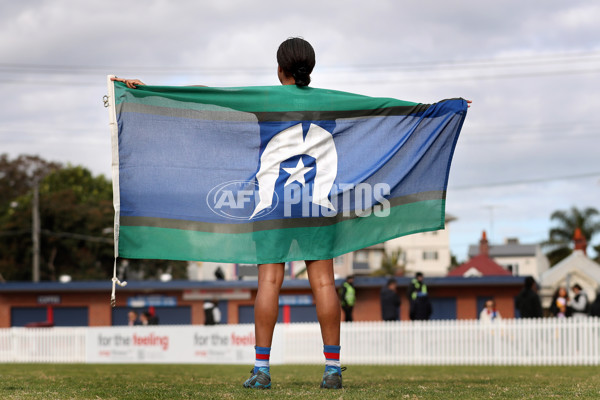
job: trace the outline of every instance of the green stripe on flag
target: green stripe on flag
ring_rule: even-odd
[[[329,259],[346,253],[401,236],[421,232],[444,229],[445,199],[421,201],[397,206],[390,208],[390,215],[384,218],[373,215],[346,220],[333,225],[316,227],[279,229],[236,234],[224,233],[210,233],[197,231],[141,226],[121,226],[119,233],[119,256],[125,258],[137,258],[189,260],[236,263],[262,263],[303,260]],[[251,256],[257,254],[256,259]]]
[[[217,111],[221,107],[232,110],[255,113],[265,112],[330,111],[370,110],[392,107],[413,107],[422,104],[390,98],[379,98],[332,90],[307,87],[298,87],[294,85],[266,86],[227,88],[199,87],[140,86],[136,89],[130,89],[120,82],[115,82],[115,96],[117,106],[125,102],[154,106],[213,111]]]

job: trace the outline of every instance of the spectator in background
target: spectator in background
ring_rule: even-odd
[[[412,280],[409,288],[410,310],[410,320],[429,320],[432,313],[432,309],[428,294],[428,290],[424,280],[423,274],[421,272],[417,272],[414,279]]]
[[[156,316],[156,311],[154,306],[150,306],[148,309],[148,325],[158,325],[159,323],[159,319],[157,315]]]
[[[572,311],[572,316],[575,318],[584,318],[588,316],[589,306],[589,302],[587,296],[579,284],[575,284],[572,288],[574,295],[573,299],[570,301],[569,305]]]
[[[128,312],[128,326],[133,326],[140,325],[140,321],[138,321],[138,315],[136,311],[131,310],[131,311]]]
[[[386,286],[382,288],[380,296],[382,319],[385,321],[398,321],[399,319],[400,306],[401,302],[400,297],[397,292],[397,283],[394,278],[390,278],[387,282]]]
[[[596,292],[596,297],[593,303],[591,304],[590,311],[589,315],[593,317],[600,317],[600,291]]]
[[[204,303],[205,325],[215,325],[221,323],[221,314],[216,301],[207,300]]]
[[[148,312],[144,312],[140,314],[140,325],[144,326],[148,326],[149,324],[149,318],[150,316]]]
[[[221,270],[221,266],[218,266],[214,273],[216,281],[217,280],[225,280],[225,275],[222,269]]]
[[[340,293],[341,305],[345,315],[345,322],[353,322],[353,308],[355,304],[356,298],[356,293],[355,288],[353,285],[353,275],[348,276],[340,289]]]
[[[565,287],[559,287],[556,291],[553,297],[550,307],[550,311],[552,315],[558,318],[565,318],[571,316],[571,311],[569,305],[569,300],[568,293]]]
[[[496,308],[495,300],[491,299],[486,301],[485,308],[481,311],[480,316],[480,321],[486,323],[490,323],[501,320],[501,316],[499,312]]]
[[[537,286],[533,277],[529,276],[525,278],[524,287],[518,295],[516,299],[516,306],[519,311],[521,318],[540,318],[543,316],[542,312],[542,308],[539,296],[537,293]]]

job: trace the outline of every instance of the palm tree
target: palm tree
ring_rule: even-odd
[[[374,276],[394,276],[403,275],[405,266],[400,264],[401,249],[397,249],[389,255],[384,252],[382,260],[380,269],[374,271],[371,275]]]
[[[543,244],[551,250],[546,254],[552,267],[554,265],[572,253],[571,245],[575,231],[578,227],[589,244],[593,235],[600,232],[600,222],[595,218],[600,214],[597,209],[589,207],[581,210],[573,206],[570,210],[560,210],[554,211],[550,217],[551,221],[556,221],[557,225],[549,230],[549,240]]]

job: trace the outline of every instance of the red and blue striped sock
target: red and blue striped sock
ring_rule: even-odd
[[[326,360],[326,364],[325,362],[326,367],[333,367],[337,369],[340,374],[341,374],[340,352],[341,346],[329,345],[324,345],[324,353]]]
[[[269,363],[271,347],[263,347],[255,346],[256,357],[255,360],[254,373],[256,373],[257,372],[259,368],[269,368]]]

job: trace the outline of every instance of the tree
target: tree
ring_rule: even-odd
[[[403,275],[405,266],[400,264],[400,256],[402,252],[401,249],[397,249],[389,255],[385,252],[383,254],[381,268],[377,270],[372,273],[373,276],[394,276]]]
[[[6,210],[16,198],[26,195],[32,188],[35,182],[40,180],[53,171],[63,167],[60,163],[46,161],[37,156],[31,155],[21,155],[12,161],[5,153],[0,156],[0,213],[4,213]]]
[[[15,197],[2,198],[4,207],[0,209],[0,270],[5,280],[31,280],[32,250],[31,225],[32,217],[32,189],[35,179],[39,179],[39,211],[41,224],[40,257],[40,280],[57,280],[60,275],[70,275],[76,280],[109,278],[113,273],[114,251],[112,235],[108,234],[114,223],[114,213],[112,201],[112,183],[102,175],[94,176],[86,168],[79,166],[62,167],[58,164],[23,155],[10,163],[4,155],[0,161],[11,177],[21,177],[27,184],[4,182],[4,178],[0,179],[1,185],[10,189]],[[157,260],[135,260],[130,263],[133,270],[142,270],[145,278],[157,278],[161,272],[169,272],[176,278],[185,278],[185,262]],[[28,162],[40,168],[30,168],[27,173],[23,173]]]
[[[589,207],[581,210],[573,206],[570,210],[558,210],[553,212],[550,219],[557,224],[549,230],[549,239],[543,245],[551,250],[546,254],[552,267],[572,253],[572,244],[575,231],[578,227],[589,244],[594,235],[600,232],[600,223],[597,218],[600,214],[597,209]]]
[[[102,236],[104,230],[113,226],[112,205],[112,184],[103,176],[93,177],[90,171],[82,167],[69,167],[53,169],[39,181],[39,209],[41,230],[40,249],[40,279],[45,280],[57,280],[58,276],[65,274],[71,275],[74,279],[98,279],[107,277],[112,265],[113,255],[113,247],[109,236]],[[32,192],[28,192],[12,200],[11,204],[0,217],[1,230],[5,232],[15,232],[0,245],[0,269],[5,270],[4,278],[8,280],[29,280],[31,276],[32,242],[31,236]]]

